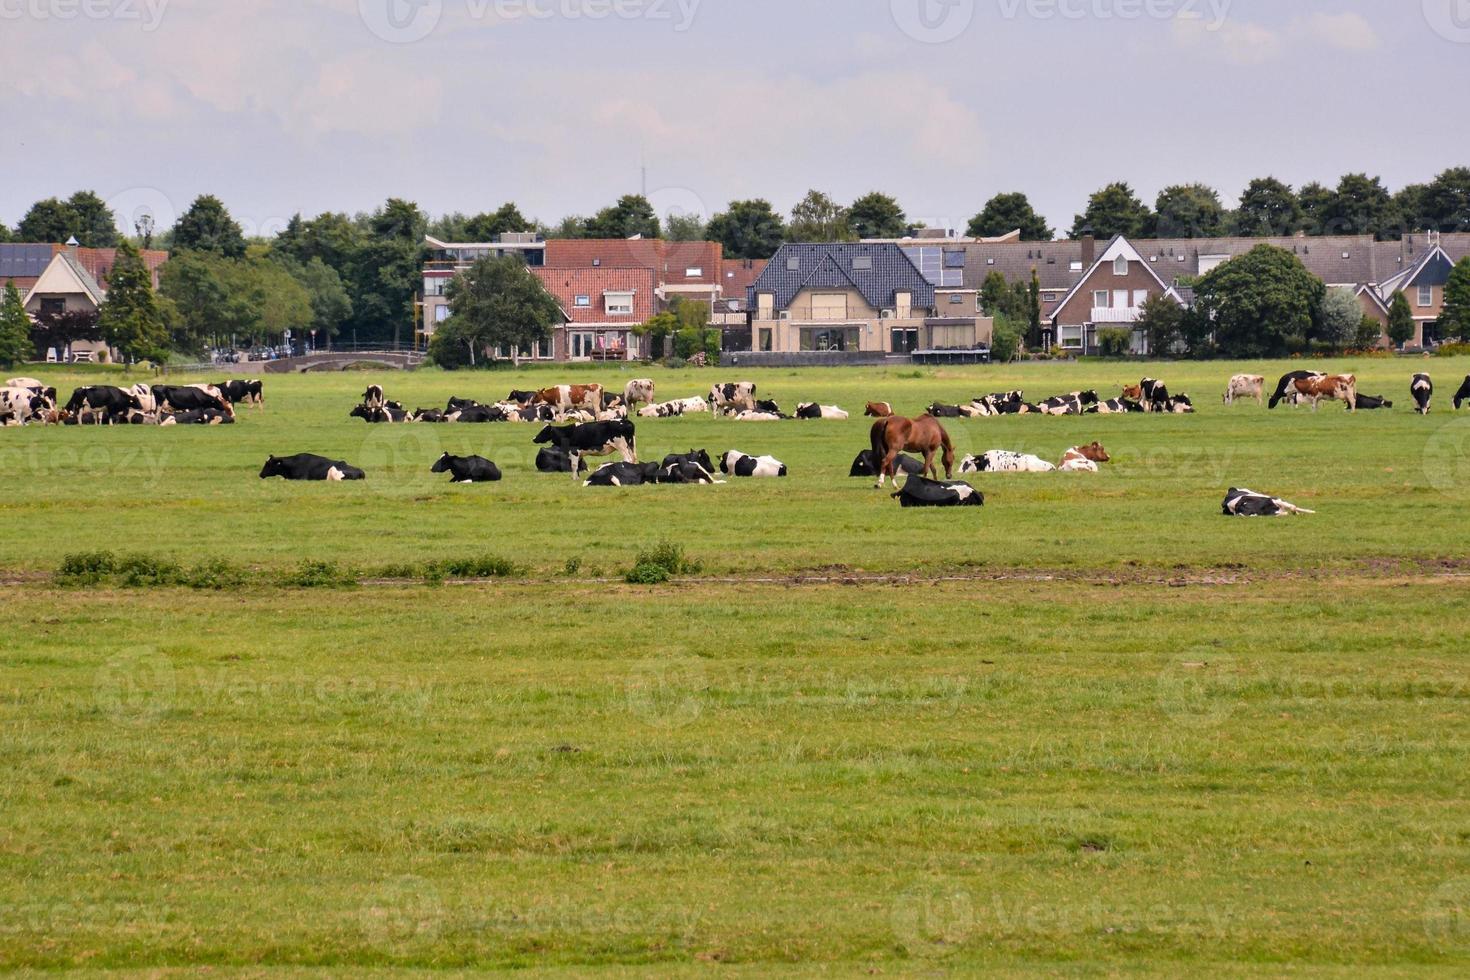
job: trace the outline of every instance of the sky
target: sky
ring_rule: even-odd
[[[164,227],[200,193],[220,196],[249,233],[271,234],[295,213],[370,210],[392,195],[417,201],[430,214],[492,210],[508,200],[546,223],[595,210],[645,187],[660,213],[716,213],[731,200],[763,196],[784,213],[812,187],[846,202],[873,189],[896,195],[912,220],[959,230],[998,191],[1023,191],[1062,234],[1094,189],[1125,179],[1150,203],[1165,185],[1197,181],[1213,185],[1231,205],[1250,178],[1271,174],[1295,185],[1366,170],[1394,189],[1470,161],[1464,101],[1470,82],[1470,0],[537,0],[0,0],[0,103],[8,107],[0,145],[0,221],[13,228],[33,200],[93,188],[124,217],[147,211]]]

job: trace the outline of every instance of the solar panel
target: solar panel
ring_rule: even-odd
[[[52,256],[51,246],[31,244],[2,244],[0,248],[0,285],[5,279],[16,278],[38,278],[50,263]]]

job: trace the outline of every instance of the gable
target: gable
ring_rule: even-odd
[[[84,296],[95,306],[101,306],[105,298],[105,293],[92,277],[66,253],[57,253],[25,298],[27,306],[35,296],[77,295]]]
[[[802,289],[856,289],[873,310],[894,307],[896,293],[909,292],[912,306],[927,309],[934,306],[934,288],[902,250],[892,243],[786,245],[781,248],[749,289],[748,302],[756,308],[760,294],[771,294],[776,310],[786,310]]]
[[[1170,293],[1172,287],[1163,281],[1138,251],[1123,236],[1117,236],[1053,310],[1052,319],[1059,320],[1066,315],[1068,323],[1083,322],[1082,310],[1091,311],[1091,292],[1097,290],[1146,289],[1165,295]],[[1127,275],[1121,278],[1115,274],[1115,264],[1120,258],[1128,262]]]

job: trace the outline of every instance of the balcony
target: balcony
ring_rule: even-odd
[[[1141,318],[1141,307],[1127,307],[1125,308],[1092,308],[1090,322],[1096,324],[1134,324]]]

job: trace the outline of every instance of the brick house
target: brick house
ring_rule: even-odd
[[[656,315],[659,308],[657,275],[649,268],[557,268],[548,266],[532,269],[561,307],[566,323],[553,331],[549,356],[556,361],[633,360],[640,356],[639,339],[633,330]]]

